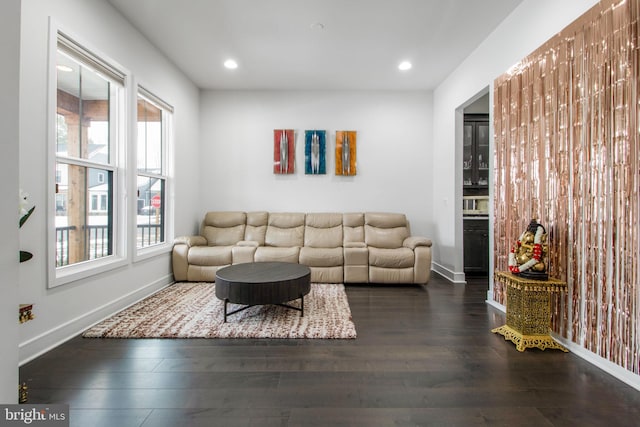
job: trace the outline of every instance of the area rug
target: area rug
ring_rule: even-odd
[[[308,338],[331,339],[356,339],[356,332],[343,284],[311,284],[311,291],[304,299],[304,317],[299,316],[301,312],[274,305],[255,306],[228,317],[226,324],[223,320],[224,303],[215,296],[215,284],[209,283],[178,282],[131,306],[85,331],[83,336],[89,338]],[[242,306],[229,303],[228,310],[231,311]],[[299,301],[292,301],[291,305],[298,306]]]

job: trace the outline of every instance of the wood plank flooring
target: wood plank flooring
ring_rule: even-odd
[[[636,426],[640,425],[640,393],[574,355],[554,350],[517,352],[514,345],[489,330],[504,323],[504,315],[485,303],[487,282],[480,279],[466,285],[454,285],[435,275],[427,286],[347,286],[347,292],[358,335],[357,340],[205,340],[116,340],[75,338],[20,368],[20,379],[29,385],[29,403],[69,403],[71,410],[71,425],[84,427],[247,426],[478,426],[483,425],[526,426]]]

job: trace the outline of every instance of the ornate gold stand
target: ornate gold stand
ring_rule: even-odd
[[[504,336],[505,340],[511,340],[516,346],[517,350],[522,352],[527,348],[537,348],[544,350],[548,348],[557,349],[568,352],[566,348],[555,341],[550,335],[551,312],[550,307],[550,295],[554,292],[563,292],[566,288],[566,282],[551,278],[545,281],[522,278],[509,272],[495,272],[495,280],[505,284],[507,288],[506,324],[491,331],[494,333],[498,333]]]

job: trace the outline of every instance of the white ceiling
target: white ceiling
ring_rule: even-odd
[[[120,12],[169,58],[200,88],[209,89],[433,89],[466,57],[471,53],[522,0],[165,0],[109,0]],[[235,70],[226,70],[222,64],[228,58],[236,59],[240,67]],[[401,73],[397,67],[402,60],[412,61],[413,69]],[[325,29],[316,29],[318,22]]]

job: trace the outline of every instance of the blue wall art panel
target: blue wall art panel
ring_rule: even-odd
[[[326,174],[326,132],[323,130],[307,130],[305,133],[305,174]]]

